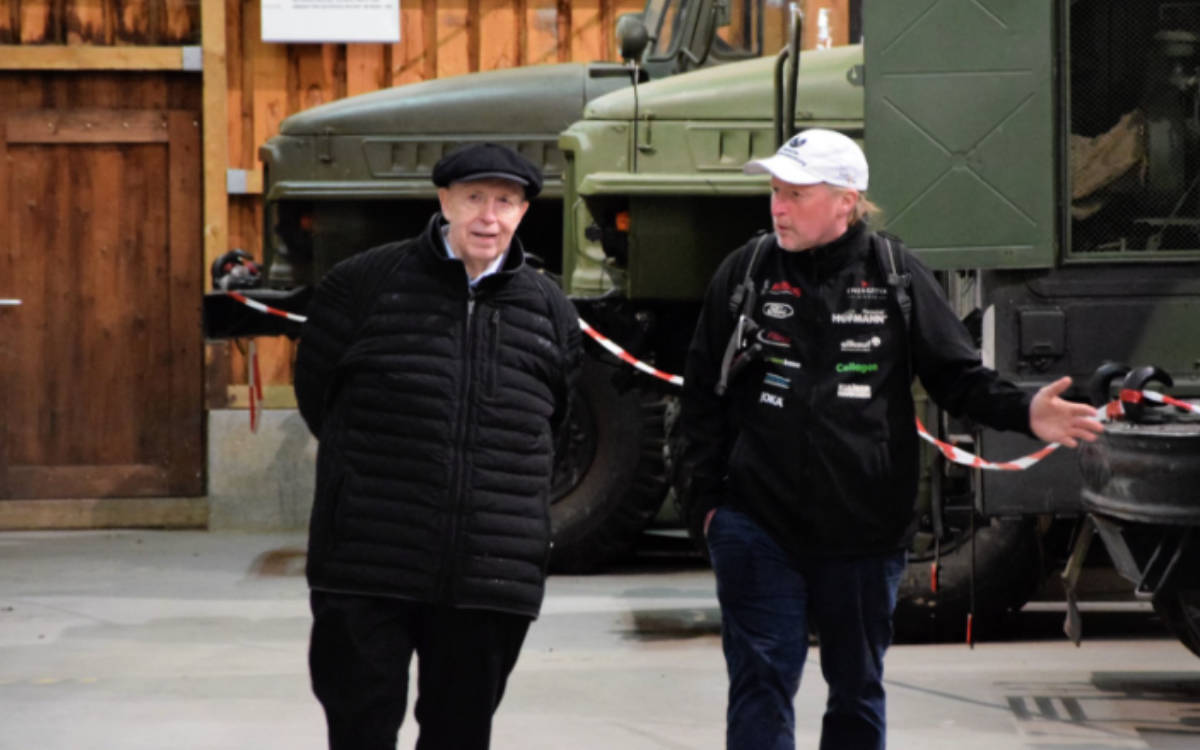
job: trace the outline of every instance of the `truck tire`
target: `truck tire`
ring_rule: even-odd
[[[569,446],[557,456],[551,510],[551,533],[553,544],[550,562],[551,572],[588,572],[628,551],[662,504],[668,488],[664,459],[664,397],[633,387],[620,391],[613,382],[617,367],[587,355],[572,405]]]
[[[1171,587],[1158,592],[1154,597],[1153,604],[1156,613],[1162,618],[1169,629],[1193,654],[1200,656],[1200,589],[1180,589]]]
[[[977,640],[987,638],[1009,613],[1022,607],[1033,594],[1044,577],[1036,519],[1007,520],[993,519],[976,527],[974,544],[975,570],[975,610],[973,620],[973,635]],[[911,555],[900,586],[894,618],[895,641],[908,643],[965,640],[967,619],[971,604],[971,568],[972,548],[969,530],[964,530],[951,545],[941,549],[937,592],[931,590],[932,555]]]

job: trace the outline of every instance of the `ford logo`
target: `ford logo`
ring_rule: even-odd
[[[793,316],[794,312],[791,306],[785,303],[777,302],[768,302],[763,305],[763,313],[768,317],[776,319],[784,319]]]

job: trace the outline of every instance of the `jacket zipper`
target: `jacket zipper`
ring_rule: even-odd
[[[465,501],[468,455],[465,449],[467,440],[473,403],[472,395],[473,385],[471,358],[475,301],[476,292],[474,287],[468,286],[467,308],[462,341],[459,398],[459,405],[452,449],[457,451],[459,458],[455,463],[452,478],[451,510],[449,519],[450,529],[446,556],[441,572],[441,584],[438,598],[446,604],[452,601],[454,575],[461,530],[460,517]]]

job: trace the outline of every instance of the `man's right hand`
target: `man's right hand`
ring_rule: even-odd
[[[704,519],[703,528],[703,534],[705,538],[707,538],[710,524],[713,517],[717,509],[714,507],[707,512]]]

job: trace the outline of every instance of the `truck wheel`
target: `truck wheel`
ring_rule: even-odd
[[[1168,588],[1157,593],[1152,601],[1156,612],[1164,621],[1171,632],[1195,655],[1200,656],[1200,589],[1186,589]]]
[[[553,572],[587,572],[629,550],[661,505],[668,489],[664,461],[664,397],[632,387],[620,392],[612,381],[617,368],[588,355],[585,360],[572,408],[567,450],[556,457],[554,485],[552,489],[551,528],[553,546],[550,563]]]
[[[911,553],[905,574],[901,582],[894,619],[895,639],[900,642],[927,642],[965,639],[967,616],[970,611],[971,569],[972,548],[969,527],[956,534],[941,549],[937,592],[931,590],[932,553]],[[1027,602],[1042,581],[1043,575],[1036,519],[1006,520],[992,519],[990,524],[975,526],[975,611],[973,621],[973,635],[977,638],[986,637],[1004,617]]]

